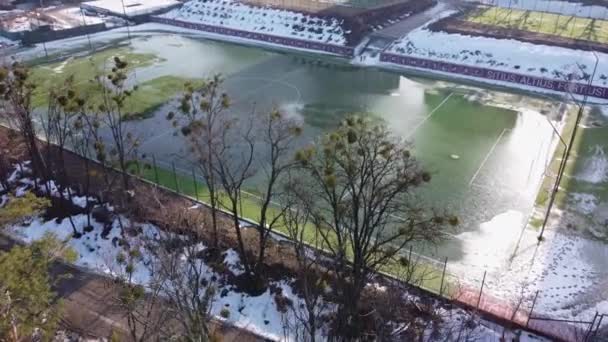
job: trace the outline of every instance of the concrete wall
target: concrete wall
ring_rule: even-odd
[[[23,32],[16,32],[6,31],[2,29],[0,29],[0,36],[7,38],[11,40],[16,40],[14,41],[20,40],[23,36]]]
[[[90,25],[82,26],[61,30],[39,30],[23,32],[21,39],[23,44],[33,44],[55,40],[90,34],[106,30],[106,26],[105,23],[99,23]]]

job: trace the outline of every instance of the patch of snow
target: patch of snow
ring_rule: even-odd
[[[55,27],[70,28],[75,26],[96,24],[103,23],[105,19],[95,16],[89,16],[83,15],[81,8],[77,7],[69,7],[53,11],[53,13],[60,13],[61,16],[53,16]],[[62,19],[65,17],[72,19],[70,21]],[[78,25],[74,25],[73,23],[78,23]]]
[[[57,238],[68,242],[69,246],[77,253],[78,257],[74,264],[103,274],[112,275],[118,273],[115,268],[117,256],[124,251],[116,244],[121,238],[119,221],[115,220],[109,234],[106,238],[102,238],[103,225],[95,220],[90,220],[94,230],[77,239],[73,238],[73,228],[67,218],[60,221],[54,220],[43,222],[40,218],[36,218],[29,225],[8,227],[8,232],[14,237],[26,243],[30,243],[40,239],[47,233],[53,233]],[[133,277],[135,283],[146,284],[151,280],[151,274],[145,263],[151,258],[147,256],[136,265]],[[87,214],[81,214],[70,217],[79,231],[88,224]],[[130,238],[129,243],[132,249],[142,243],[135,238]],[[147,225],[143,225],[143,229],[155,229],[157,228]],[[123,224],[128,225],[128,219],[121,217]]]
[[[30,18],[24,15],[20,16],[10,19],[12,20],[4,20],[3,26],[6,31],[13,32],[30,31],[38,25],[33,24],[31,20],[35,20],[41,24],[45,23],[34,19]]]
[[[318,17],[288,10],[252,6],[245,3],[228,0],[193,0],[185,3],[181,8],[178,8],[160,16],[164,18],[174,19],[197,23],[272,35],[338,45],[346,45],[346,32],[342,29],[343,19]]]
[[[0,49],[12,46],[17,44],[17,42],[11,40],[5,37],[1,36],[0,37]]]
[[[603,243],[570,234],[546,230],[543,242],[539,245],[536,240],[537,231],[525,231],[517,250],[510,262],[497,271],[488,272],[484,293],[513,304],[523,299],[522,308],[529,309],[535,293],[540,291],[534,311],[535,315],[563,319],[591,320],[597,310],[608,303],[608,293],[602,289],[608,277],[599,265],[608,258],[608,251]]]
[[[179,5],[181,2],[174,0],[147,0],[143,1],[139,0],[123,0],[111,0],[98,0],[96,1],[83,2],[80,6],[84,9],[90,9],[102,12],[106,12],[121,16],[125,15],[129,17],[154,13],[164,9],[170,8]]]
[[[570,81],[586,84],[592,76],[597,54],[600,61],[592,83],[596,86],[608,86],[608,63],[601,62],[608,60],[608,54],[550,46],[533,44],[510,39],[499,39],[442,32],[433,32],[426,27],[431,23],[414,30],[395,42],[386,51],[394,54],[431,60],[486,68],[494,70],[522,74],[544,78],[549,80]],[[485,80],[472,77],[476,80],[539,91],[544,90],[521,84],[512,84],[498,80]],[[453,12],[444,12],[441,17],[451,14]],[[463,75],[457,75],[463,78],[471,78]]]
[[[585,160],[583,164],[583,169],[576,174],[575,177],[580,180],[595,184],[604,182],[608,180],[608,159],[605,153],[603,146],[597,145],[591,147],[592,155],[589,159]]]
[[[590,194],[582,193],[568,193],[577,210],[583,214],[592,214],[595,210],[599,202],[595,195]]]
[[[573,81],[587,80],[591,75],[596,60],[591,52],[570,49],[552,46],[539,45],[507,39],[498,39],[440,32],[434,32],[424,28],[420,28],[413,31],[406,36],[389,47],[389,51],[399,54],[467,65],[487,67],[498,70],[513,72],[518,72],[551,79],[562,80],[572,77]],[[608,85],[608,79],[602,79],[608,75],[608,66],[601,62],[596,73],[595,85]],[[605,60],[608,56],[600,53],[600,59]],[[583,75],[576,74],[581,67],[583,71]]]
[[[228,249],[225,253],[224,259],[224,263],[234,275],[238,276],[241,275],[245,273],[244,268],[241,264],[240,259],[238,252],[231,248],[232,249]]]
[[[26,194],[29,187],[29,186],[25,185],[27,186],[22,186],[18,187],[15,191],[15,196],[18,197],[22,197]]]
[[[67,199],[71,197],[72,203],[77,206],[84,208],[87,206],[87,196],[77,196],[75,191],[70,188],[65,188],[62,193],[57,185],[52,179],[43,184],[39,178],[36,183],[30,178],[25,177],[25,178],[20,179],[20,183],[28,185],[33,186],[37,183],[39,187],[39,191],[43,193],[48,193],[52,196],[58,198],[63,198]],[[89,204],[92,203],[96,203],[96,199],[93,197],[88,197]]]

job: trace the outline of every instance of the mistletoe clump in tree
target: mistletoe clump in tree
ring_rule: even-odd
[[[422,206],[416,198],[416,190],[431,181],[431,175],[423,169],[412,155],[407,143],[397,137],[384,125],[374,123],[359,117],[348,117],[337,129],[321,138],[316,144],[297,152],[295,157],[303,171],[299,186],[293,188],[300,193],[300,198],[310,200],[304,206],[309,212],[310,218],[323,242],[323,246],[331,255],[332,262],[330,266],[335,274],[333,286],[339,302],[339,308],[336,318],[336,335],[356,338],[361,333],[360,308],[363,291],[367,283],[371,281],[375,272],[400,259],[402,251],[407,244],[418,241],[436,243],[444,237],[444,226],[459,224],[455,216],[440,215]]]

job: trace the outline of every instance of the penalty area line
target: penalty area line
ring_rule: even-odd
[[[484,159],[472,177],[469,183],[469,187],[471,186],[477,177],[479,173],[495,149],[500,141],[507,130],[508,129],[504,128],[489,151],[486,155]]]
[[[449,100],[454,93],[455,92],[451,92],[448,96],[431,111],[422,121],[417,124],[407,136],[406,139],[409,139],[428,119]]]

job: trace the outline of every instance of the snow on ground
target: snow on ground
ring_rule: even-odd
[[[588,215],[593,213],[596,209],[600,200],[592,194],[582,193],[568,193],[572,203],[574,203],[577,211],[583,214]]]
[[[591,147],[593,152],[593,157],[586,160],[583,169],[578,173],[574,176],[578,179],[590,183],[596,184],[608,181],[608,159],[605,153],[603,146],[597,145]]]
[[[533,230],[525,230],[517,250],[510,261],[504,263],[502,267],[488,270],[483,293],[514,304],[523,299],[522,309],[529,310],[535,293],[540,291],[533,315],[563,319],[591,320],[597,311],[604,313],[608,312],[608,271],[597,265],[608,258],[608,250],[605,244],[561,231],[545,230],[544,240],[539,246],[536,239],[538,232]],[[469,285],[479,287],[481,283],[481,277],[472,271],[470,275],[469,281],[475,277],[477,281],[471,281]]]
[[[0,36],[0,49],[15,45],[18,43],[7,38]]]
[[[225,252],[224,262],[229,269],[233,274],[237,276],[241,275],[245,273],[244,268],[240,263],[240,258],[237,251],[231,248]]]
[[[50,25],[53,30],[60,30],[67,29],[84,25],[90,25],[105,22],[101,17],[87,16],[83,15],[79,7],[71,7],[57,8],[50,6],[41,10],[42,14],[40,17],[36,17],[36,13],[32,12],[15,12],[15,15],[5,18],[1,20],[1,26],[6,30],[10,32],[18,32],[35,30],[38,26]]]
[[[174,9],[161,17],[234,29],[313,41],[338,45],[346,45],[346,36],[349,32],[342,29],[343,20],[335,18],[322,18],[287,10],[257,7],[242,3],[229,0],[193,0],[184,4],[180,9]]]
[[[43,25],[49,24],[48,22],[34,18],[29,17],[24,14],[19,16],[8,19],[2,19],[2,25],[3,29],[9,32],[14,32],[29,31],[37,27],[38,24]]]
[[[115,262],[120,255],[124,255],[125,251],[122,245],[128,246],[130,250],[139,249],[141,256],[134,263],[133,281],[143,285],[149,284],[153,280],[156,257],[150,248],[145,247],[147,242],[156,239],[163,234],[154,225],[131,222],[121,215],[114,215],[107,235],[101,236],[105,225],[91,218],[91,231],[83,233],[82,237],[74,238],[72,226],[69,219],[44,221],[41,217],[35,217],[28,222],[6,227],[4,231],[12,237],[28,243],[38,240],[50,233],[65,241],[77,254],[76,265],[101,274],[112,275],[119,273],[120,266]],[[302,308],[303,301],[294,291],[291,285],[294,279],[272,282],[267,290],[259,296],[252,296],[238,291],[231,285],[217,284],[217,295],[212,306],[212,314],[219,319],[259,334],[272,340],[295,341],[294,336],[284,336],[282,319],[295,321],[293,311],[281,312],[276,303],[275,298],[278,293],[292,302],[294,308]],[[503,327],[475,317],[461,309],[439,307],[438,312],[445,322],[439,330],[443,334],[462,332],[461,328],[466,327],[465,332],[468,336],[475,336],[477,341],[499,342],[504,329]],[[239,256],[235,250],[229,249],[224,254],[224,264],[235,274],[242,273]],[[34,182],[16,170],[9,177],[11,183],[15,186],[19,184],[30,184]],[[208,281],[221,277],[204,263],[203,259],[196,258]],[[79,214],[70,218],[79,229],[88,225],[87,214]],[[139,234],[121,234],[121,227],[138,227]],[[420,301],[420,297],[404,292],[403,296],[404,300]],[[195,251],[201,251],[206,248],[204,244],[200,243],[195,246]],[[333,303],[324,303],[325,310],[333,310]],[[529,333],[523,333],[523,341],[529,341]],[[104,207],[111,212],[113,207],[107,205],[96,205]],[[522,332],[507,332],[507,336],[513,336]],[[395,324],[402,329],[407,329],[407,325]],[[22,169],[29,170],[27,164],[23,164]],[[535,341],[545,341],[538,337],[533,337]],[[328,327],[322,326],[320,334]],[[169,235],[179,239],[179,235]],[[464,321],[472,324],[462,325]],[[186,258],[185,254],[181,254],[181,258]]]
[[[85,208],[87,205],[87,196],[78,196],[73,189],[66,188],[61,191],[56,183],[52,180],[47,181],[45,185],[39,180],[38,180],[37,184],[41,184],[41,191],[44,193],[50,193],[51,196],[57,198],[71,198],[73,204],[82,208]],[[20,182],[28,187],[23,187],[23,192],[28,189],[34,186],[35,182],[32,180],[27,178],[23,178]],[[95,203],[96,199],[92,197],[88,197],[88,203]]]
[[[159,11],[179,5],[181,2],[174,0],[123,0],[99,0],[95,1],[83,2],[80,6],[85,9],[93,9],[102,12],[109,12],[121,16],[125,15],[129,17],[155,13]]]
[[[46,14],[53,17],[54,22],[52,27],[56,30],[61,29],[65,29],[85,25],[90,25],[94,24],[103,23],[104,19],[100,17],[96,16],[89,16],[85,15],[79,7],[68,7],[47,12]]]
[[[509,39],[498,39],[430,31],[425,26],[412,31],[407,35],[393,43],[386,51],[401,55],[472,66],[484,67],[496,70],[512,72],[558,80],[571,80],[583,83],[590,79],[595,65],[596,59],[593,52],[527,43]],[[599,63],[593,84],[597,86],[608,86],[608,55],[598,52]],[[443,16],[451,14],[447,11]]]

